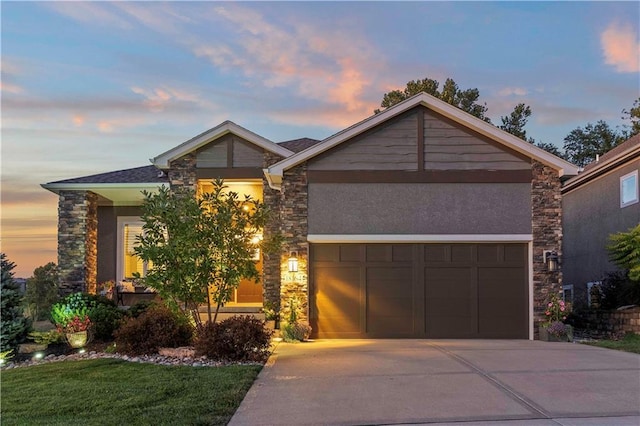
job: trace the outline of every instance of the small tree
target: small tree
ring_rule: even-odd
[[[8,260],[5,253],[0,253],[0,271],[1,275],[0,300],[0,352],[8,351],[16,348],[18,344],[24,341],[30,328],[30,321],[23,314],[22,298],[18,287],[13,278],[14,275],[12,271],[15,267],[15,263]]]
[[[215,180],[213,191],[196,197],[194,191],[186,190],[174,191],[164,188],[155,194],[145,193],[142,216],[144,233],[139,237],[135,252],[142,260],[151,262],[152,266],[144,280],[146,284],[154,288],[172,306],[192,315],[197,326],[202,327],[197,307],[206,302],[209,322],[216,320],[220,307],[231,299],[233,292],[243,278],[253,279],[257,282],[260,276],[253,259],[255,251],[260,245],[264,249],[273,248],[273,241],[263,241],[261,245],[257,244],[256,237],[266,223],[269,211],[266,206],[248,196],[241,200],[236,192],[227,191],[222,180]],[[212,318],[212,308],[214,304],[216,308]]]
[[[607,247],[612,261],[619,266],[627,270],[630,279],[640,285],[640,224],[625,232],[616,233],[610,236],[610,243]]]
[[[43,320],[48,318],[50,308],[58,299],[58,289],[57,285],[58,279],[58,271],[55,263],[50,262],[35,269],[32,276],[27,280],[26,285],[25,301],[35,320]]]

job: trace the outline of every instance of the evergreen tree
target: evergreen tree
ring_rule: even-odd
[[[12,271],[15,267],[15,263],[8,260],[5,253],[0,253],[0,270],[1,276],[0,299],[0,352],[4,352],[10,350],[15,350],[18,344],[24,341],[30,328],[30,321],[23,314],[22,297],[18,286],[14,280],[14,275]]]

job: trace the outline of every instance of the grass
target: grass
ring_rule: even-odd
[[[94,425],[222,425],[228,423],[262,367],[257,366],[193,367],[132,363],[114,359],[90,360],[60,362],[2,371],[1,390],[2,402],[1,411],[2,425],[67,425],[71,424]]]
[[[586,343],[591,345],[605,348],[618,350],[640,354],[640,335],[629,333],[619,340],[602,340]]]

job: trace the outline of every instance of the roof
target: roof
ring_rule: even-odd
[[[630,138],[599,157],[598,161],[594,161],[585,166],[583,171],[578,175],[565,182],[562,189],[563,193],[567,192],[580,186],[627,162],[636,158],[640,158],[640,133]]]
[[[417,106],[421,105],[448,118],[505,146],[540,162],[558,171],[560,176],[573,176],[578,174],[578,167],[532,144],[514,136],[431,95],[425,93],[421,93],[414,96],[333,135],[265,169],[265,174],[270,185],[275,188],[279,188],[284,171],[296,166],[396,116]]]
[[[83,184],[106,183],[169,183],[168,178],[164,172],[152,165],[139,167],[109,172],[51,182],[44,185],[65,184]]]
[[[299,152],[321,142],[322,141],[314,139],[308,138],[299,138],[301,139],[296,139],[277,143],[295,153]]]
[[[157,167],[163,169],[169,168],[169,163],[229,133],[234,134],[268,151],[279,155],[286,158],[290,156],[294,153],[285,147],[275,143],[232,122],[227,120],[219,125],[202,133],[167,151],[152,159],[151,162]]]

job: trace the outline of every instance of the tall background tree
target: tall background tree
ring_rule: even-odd
[[[0,352],[15,350],[18,344],[24,341],[31,325],[29,320],[23,314],[22,296],[17,285],[14,280],[13,269],[16,267],[14,262],[9,261],[5,253],[0,253],[0,327]]]
[[[583,166],[595,160],[598,155],[602,155],[624,141],[627,137],[624,133],[612,128],[605,121],[601,120],[594,124],[589,123],[583,128],[579,127],[571,131],[564,139],[564,150],[566,158],[571,162],[579,166]]]
[[[174,191],[164,188],[154,194],[146,193],[142,208],[143,234],[138,237],[135,252],[139,258],[152,264],[144,280],[145,284],[156,289],[159,295],[172,307],[192,316],[198,328],[203,324],[198,311],[200,305],[207,304],[208,320],[215,322],[219,308],[230,300],[233,292],[243,278],[258,280],[259,274],[254,259],[255,250],[259,248],[256,238],[265,224],[269,213],[266,206],[250,197],[240,198],[237,193],[227,190],[222,181],[216,180],[212,192],[198,196],[192,191]],[[268,250],[273,247],[273,240],[262,240],[262,248]],[[216,309],[213,319],[211,309],[214,304]]]
[[[442,100],[460,109],[485,121],[490,122],[490,118],[486,117],[487,108],[485,104],[477,103],[480,95],[477,88],[461,90],[452,78],[448,78],[443,85],[442,90],[438,90],[440,85],[438,81],[429,78],[425,78],[421,80],[412,80],[408,82],[404,90],[393,90],[383,95],[381,106],[384,110],[419,93],[424,92]],[[375,109],[375,114],[382,111],[379,109]]]
[[[25,301],[32,317],[36,320],[44,320],[48,318],[50,308],[58,299],[58,271],[55,263],[50,262],[35,269],[32,276],[27,280],[26,284]]]

